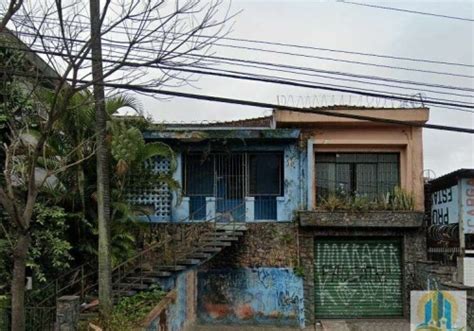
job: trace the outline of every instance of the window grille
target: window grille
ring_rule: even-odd
[[[399,154],[395,153],[316,153],[315,157],[316,169],[316,195],[318,201],[329,196],[331,194],[336,194],[344,196],[356,195],[374,199],[393,190],[400,183],[399,164]]]
[[[149,216],[153,216],[155,221],[169,221],[171,218],[171,207],[172,199],[170,190],[167,184],[162,182],[158,182],[150,185],[138,186],[132,187],[127,193],[127,198],[131,203],[145,207],[150,207],[152,211]],[[170,160],[160,157],[156,157],[147,162],[146,166],[151,168],[152,172],[156,174],[168,172],[170,169]]]
[[[255,210],[254,214],[256,219],[276,219],[276,197],[283,195],[283,156],[281,152],[272,153],[263,152],[259,153],[255,152],[246,153],[213,153],[209,154],[199,153],[193,153],[185,156],[184,167],[184,189],[185,195],[190,197],[190,213],[194,219],[204,219],[206,215],[198,211],[205,209],[205,197],[216,197],[216,213],[225,214],[231,211],[227,216],[239,221],[245,220],[245,197],[255,196]]]

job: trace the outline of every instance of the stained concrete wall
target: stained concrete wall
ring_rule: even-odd
[[[176,300],[166,308],[166,321],[162,321],[159,316],[151,322],[147,329],[150,331],[162,330],[171,331],[183,331],[190,325],[195,322],[196,318],[197,280],[197,273],[195,269],[191,269],[177,275],[174,279],[170,279],[163,287],[169,290],[174,288],[176,291]],[[166,324],[166,329],[162,326]]]
[[[304,326],[303,281],[294,271],[298,261],[296,228],[294,223],[283,222],[247,223],[248,229],[239,241],[228,247],[200,268],[198,275],[198,320],[203,323],[252,324],[258,325],[267,324]]]
[[[302,279],[296,275],[292,269],[288,268],[241,268],[237,269],[217,269],[198,272],[198,305],[197,312],[200,323],[241,324],[262,324],[304,326],[303,291]]]
[[[205,268],[210,269],[235,268],[274,267],[295,267],[297,264],[297,241],[295,223],[278,223],[266,222],[264,223],[253,223],[247,224],[247,230],[238,242],[233,243],[232,246],[224,248],[222,252],[206,263]]]

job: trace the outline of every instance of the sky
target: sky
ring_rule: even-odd
[[[216,17],[220,18],[230,4],[230,12],[237,15],[226,26],[229,30],[228,37],[310,46],[321,49],[311,50],[222,40],[212,47],[212,55],[217,56],[276,63],[338,72],[346,74],[368,75],[474,89],[474,21],[459,20],[355,5],[349,1],[464,18],[474,20],[474,0],[413,1],[391,0],[232,0],[222,0],[222,12]],[[194,75],[192,85],[174,88],[180,92],[217,96],[300,107],[314,107],[338,104],[364,106],[398,106],[400,103],[323,90],[247,81],[218,77]],[[157,122],[192,122],[233,120],[268,115],[272,110],[179,98],[161,99],[137,95],[146,113]],[[425,129],[423,134],[424,146],[424,169],[434,178],[460,168],[474,168],[474,135]],[[315,84],[337,84],[355,88],[367,88],[387,94],[395,92],[413,95],[421,93],[426,97],[434,97],[474,103],[474,91],[440,90],[435,87],[411,86],[409,90],[402,90],[384,86],[377,86],[297,74],[218,64],[214,64],[212,68],[223,69],[307,80]],[[467,112],[430,105],[430,123],[470,128],[474,127],[474,109]],[[369,56],[327,51],[327,49],[388,55],[392,56],[467,64],[469,66],[456,66]],[[226,47],[225,45],[256,47],[275,51],[296,53],[292,55]],[[160,5],[160,17],[168,10],[174,11],[175,0],[169,0]],[[421,89],[428,89],[460,94],[465,97],[435,94]],[[147,77],[158,78],[159,70],[153,69],[147,72]],[[107,54],[112,57],[119,49],[111,48]],[[111,35],[108,39],[123,38],[123,34]],[[365,65],[340,61],[365,62],[372,65]],[[198,5],[206,5],[209,0],[199,0]],[[115,14],[120,12],[120,7],[110,9]],[[196,18],[188,24],[196,25],[200,18]],[[381,83],[400,85],[395,83],[377,81]],[[54,20],[52,29],[58,29]]]
[[[262,0],[246,1],[234,0],[231,7],[234,12],[242,11],[234,20],[234,24],[228,37],[253,39],[360,52],[365,52],[470,64],[474,64],[474,22],[464,21],[364,7],[333,1],[272,1]],[[184,87],[181,91],[274,103],[282,103],[295,106],[320,106],[329,103],[346,103],[358,105],[379,102],[373,99],[360,99],[326,91],[211,77],[196,77],[195,87]],[[225,56],[311,67],[315,68],[425,82],[474,88],[473,79],[358,65],[300,57],[225,48],[216,46],[213,50],[216,56]],[[228,120],[267,115],[271,111],[259,109],[193,100],[173,98],[166,101],[140,96],[145,108],[155,121],[171,121],[182,122]],[[437,177],[460,168],[474,168],[474,135],[424,129],[424,167],[433,176]],[[474,1],[365,1],[361,2],[460,17],[474,18]],[[458,67],[402,61],[320,51],[304,51],[288,48],[283,49],[270,46],[266,48],[335,58],[362,61],[387,65],[455,73],[474,76],[473,67]],[[474,128],[474,114],[435,107],[431,107],[429,123]],[[415,87],[409,94],[419,93]],[[344,82],[325,81],[344,85]],[[455,97],[437,95],[441,97],[456,99]],[[472,98],[463,100],[469,102],[474,102]],[[243,68],[233,69],[243,71],[249,69]]]

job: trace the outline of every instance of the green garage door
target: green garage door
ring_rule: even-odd
[[[402,316],[402,282],[400,241],[388,239],[373,240],[353,239],[321,239],[315,238],[315,310],[316,318],[348,318],[394,316]]]

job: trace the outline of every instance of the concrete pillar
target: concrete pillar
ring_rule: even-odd
[[[278,196],[277,198],[276,196],[277,212],[277,221],[287,221],[292,219],[288,217],[288,212],[286,204],[286,197],[284,196]]]
[[[181,198],[181,202],[178,206],[174,203],[173,202],[172,213],[172,221],[175,222],[182,222],[189,221],[190,213],[190,198],[188,197],[183,197]]]
[[[248,221],[254,221],[255,219],[255,197],[245,197],[245,220]]]
[[[315,189],[315,166],[314,149],[315,139],[310,138],[307,142],[307,206],[306,204],[307,210],[312,210],[315,205],[315,195],[314,197]]]
[[[56,322],[55,331],[74,331],[78,330],[78,326],[80,310],[80,296],[63,296],[58,298],[56,304]]]
[[[171,221],[176,222],[181,222],[189,220],[189,197],[181,197],[181,201],[179,196],[180,192],[172,192],[171,217]],[[176,168],[172,175],[173,179],[179,183],[183,188],[183,158],[182,153],[178,152],[176,155]]]
[[[216,216],[216,198],[214,197],[206,197],[206,220],[215,220]]]

